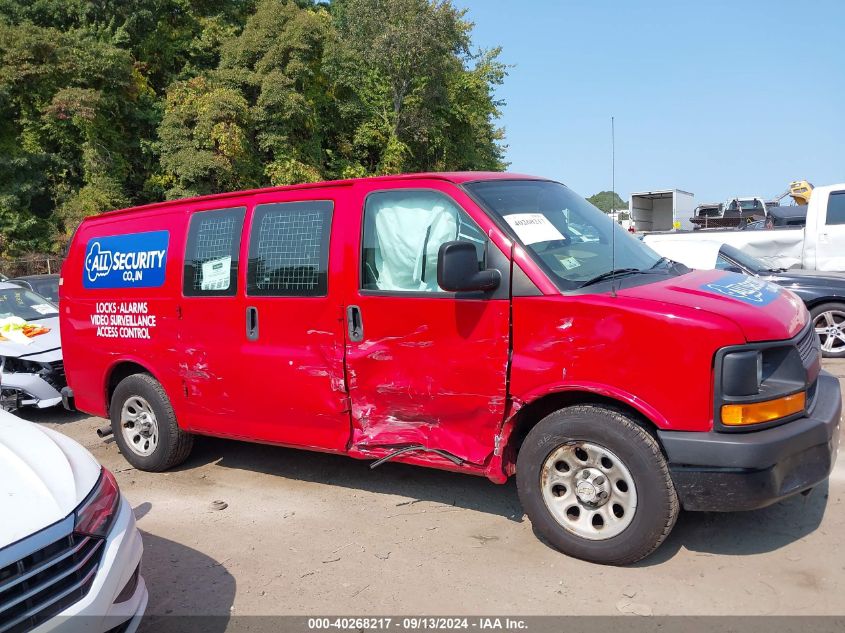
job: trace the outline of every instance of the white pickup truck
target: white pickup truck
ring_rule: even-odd
[[[716,241],[733,246],[763,261],[773,268],[798,268],[823,271],[845,271],[845,183],[815,188],[808,204],[806,226],[802,228],[785,227],[759,230],[717,230],[677,231],[665,233],[646,234],[643,239],[646,244],[662,241]]]

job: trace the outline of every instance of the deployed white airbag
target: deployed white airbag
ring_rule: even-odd
[[[417,291],[438,291],[436,270],[439,248],[443,243],[457,239],[459,210],[441,195],[422,192],[416,198],[403,197],[400,204],[396,204],[388,197],[374,207],[368,207],[368,213],[374,214],[375,238],[375,265],[377,273],[377,288],[384,290]]]

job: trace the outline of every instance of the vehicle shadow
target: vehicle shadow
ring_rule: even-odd
[[[387,463],[374,470],[369,469],[370,462],[337,455],[207,437],[198,437],[190,459],[175,470],[189,470],[210,463],[223,467],[316,483],[338,486],[375,493],[403,496],[416,500],[429,501],[501,516],[516,522],[523,521],[523,512],[517,496],[515,484],[512,480],[503,486],[493,483],[485,478],[398,463]]]
[[[149,601],[145,615],[137,633],[221,633],[227,629],[236,590],[236,581],[223,564],[201,552],[186,546],[141,530],[144,546],[142,572],[149,594]]]
[[[806,496],[798,495],[766,508],[753,511],[727,513],[705,512],[682,512],[673,531],[661,547],[652,555],[634,566],[647,567],[660,564],[674,557],[682,548],[701,556],[718,555],[737,556],[752,555],[774,551],[799,540],[816,530],[820,525],[827,507],[830,486],[826,480]]]
[[[88,414],[77,411],[69,411],[58,405],[53,407],[41,409],[33,407],[26,407],[18,409],[12,413],[17,416],[30,422],[40,423],[63,424],[76,422],[83,419],[92,417]]]

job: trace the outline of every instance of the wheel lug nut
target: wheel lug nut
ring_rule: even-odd
[[[603,499],[608,497],[608,493],[605,491],[601,491],[598,493],[598,497]]]
[[[598,476],[594,481],[594,483],[600,485],[604,483],[605,481],[604,477],[602,476]]]

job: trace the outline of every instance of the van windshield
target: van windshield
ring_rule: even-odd
[[[548,181],[514,180],[468,182],[465,187],[488,211],[500,217],[532,255],[548,271],[561,290],[575,290],[600,280],[618,275],[652,272],[665,260],[640,240],[631,235],[604,213],[562,184]],[[614,230],[615,234],[615,256],[612,251]]]

